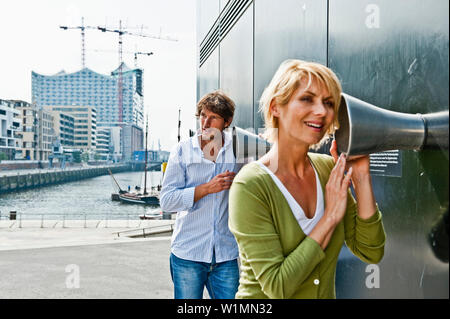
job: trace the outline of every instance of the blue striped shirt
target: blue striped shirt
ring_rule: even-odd
[[[214,251],[216,263],[232,260],[238,258],[238,248],[234,237],[228,227],[228,201],[229,189],[220,192],[207,195],[194,203],[194,195],[195,187],[208,182],[217,175],[227,170],[237,172],[242,165],[237,164],[233,153],[231,132],[224,132],[224,146],[219,150],[215,163],[205,158],[199,144],[199,134],[180,142],[171,152],[164,176],[160,198],[160,204],[163,211],[172,212],[177,212],[175,227],[172,237],[171,248],[172,253],[180,258],[194,261],[211,263]]]

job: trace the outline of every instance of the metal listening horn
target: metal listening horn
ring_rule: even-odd
[[[339,153],[345,153],[348,155],[363,155],[390,150],[397,150],[448,149],[449,141],[449,111],[425,114],[411,114],[391,111],[380,108],[360,100],[344,93],[341,93],[341,103],[338,116],[340,127],[335,134]]]
[[[449,111],[425,114],[413,114],[390,111],[370,104],[342,92],[341,97],[341,103],[338,116],[340,127],[335,134],[339,153],[345,153],[349,156],[356,155],[365,155],[390,150],[407,150],[440,149],[448,150],[449,142]],[[258,159],[270,150],[271,144],[257,135],[238,127],[233,127],[232,133],[233,139],[233,151],[237,161],[249,161]]]
[[[237,162],[241,163],[254,160],[257,160],[265,154],[270,150],[271,144],[267,141],[259,137],[259,136],[241,128],[235,126],[232,130],[233,148],[233,152]]]

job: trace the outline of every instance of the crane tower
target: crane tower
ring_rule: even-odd
[[[119,29],[111,29],[104,27],[98,26],[98,30],[100,30],[103,32],[113,32],[118,34],[119,38],[118,46],[119,64],[118,87],[118,97],[119,119],[119,126],[123,121],[123,75],[122,77],[123,69],[122,71],[123,65],[123,36],[126,35],[142,37],[151,38],[161,40],[173,41],[177,41],[177,39],[166,37],[149,35],[141,33],[135,33],[127,31],[122,29],[122,22],[120,19],[119,24]],[[137,60],[137,55],[135,55],[135,60]],[[151,53],[147,55],[151,55]]]
[[[60,28],[64,30],[75,29],[80,29],[81,31],[81,65],[83,69],[86,67],[85,51],[85,29],[97,29],[97,27],[91,26],[85,26],[84,23],[84,17],[82,17],[81,20],[81,25],[79,26],[60,26]]]

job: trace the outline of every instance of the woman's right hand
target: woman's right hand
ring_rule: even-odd
[[[326,185],[326,193],[325,195],[326,205],[324,213],[324,217],[331,221],[336,226],[341,221],[345,214],[347,203],[348,189],[351,182],[352,166],[345,175],[346,159],[345,154],[341,154],[335,166],[331,172],[329,179]]]

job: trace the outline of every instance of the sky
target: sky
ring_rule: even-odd
[[[81,69],[81,33],[80,29],[62,30],[59,26],[79,26],[83,16],[85,26],[105,26],[111,29],[118,29],[119,21],[132,32],[142,32],[149,35],[176,38],[177,42],[140,37],[123,36],[123,60],[129,66],[134,68],[134,51],[153,52],[152,56],[138,56],[138,67],[144,68],[144,102],[145,112],[149,114],[149,146],[157,147],[159,139],[162,150],[170,150],[177,141],[178,129],[178,111],[181,107],[181,138],[187,138],[189,129],[195,129],[196,77],[196,0],[17,0],[0,2],[0,99],[13,99],[31,102],[31,71],[50,76],[62,70],[70,73]],[[86,29],[86,66],[96,72],[103,74],[108,74],[118,67],[118,35],[114,33],[106,33],[96,30]]]

